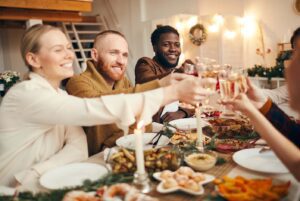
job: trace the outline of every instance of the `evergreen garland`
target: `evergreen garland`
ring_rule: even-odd
[[[283,78],[284,76],[284,61],[290,59],[292,54],[292,50],[287,50],[289,51],[283,51],[280,53],[276,59],[276,64],[274,67],[268,68],[270,67],[265,67],[261,65],[255,65],[253,68],[249,69],[248,70],[248,76],[254,77],[256,76],[263,77],[267,77],[269,81],[274,77],[279,77]]]
[[[128,183],[133,181],[133,175],[129,173],[121,174],[109,174],[102,178],[98,180],[93,182],[89,180],[84,181],[83,185],[78,187],[61,189],[57,190],[54,190],[50,192],[39,193],[35,194],[31,192],[26,192],[18,193],[20,194],[16,197],[10,196],[0,196],[0,201],[58,201],[62,200],[65,194],[70,191],[75,190],[81,190],[87,192],[91,191],[95,191],[100,187],[107,185],[109,186],[118,183]]]

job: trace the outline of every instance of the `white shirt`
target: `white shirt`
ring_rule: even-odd
[[[82,161],[88,157],[86,138],[82,129],[80,126],[84,126],[115,123],[121,127],[129,126],[135,122],[135,118],[136,108],[140,108],[140,118],[147,124],[151,122],[152,116],[160,107],[163,99],[163,89],[158,89],[138,94],[124,94],[105,96],[99,98],[83,99],[68,95],[65,91],[61,90],[56,91],[44,78],[34,73],[30,73],[30,80],[21,82],[10,89],[3,99],[0,109],[0,185],[6,185],[13,186],[17,181],[22,184],[26,178],[34,173],[42,174],[48,170],[68,163]]]

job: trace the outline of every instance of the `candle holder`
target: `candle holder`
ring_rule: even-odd
[[[199,152],[204,153],[205,151],[204,145],[202,141],[202,143],[200,142],[201,143],[197,142],[196,144],[196,148]]]
[[[146,172],[142,174],[141,174],[137,172],[134,173],[134,178],[133,183],[134,185],[140,192],[145,193],[149,193],[152,189],[151,185],[150,180],[147,173]]]

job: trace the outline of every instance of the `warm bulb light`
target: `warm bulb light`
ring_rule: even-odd
[[[198,19],[195,15],[194,17],[189,18],[187,22],[188,27],[191,27],[195,25],[196,23],[197,25]]]
[[[216,14],[213,18],[213,20],[216,24],[221,25],[224,23],[224,17],[222,15]]]
[[[177,30],[180,32],[184,29],[184,24],[181,22],[176,22],[176,26],[175,24]]]
[[[246,16],[244,17],[239,19],[239,22],[241,26],[241,33],[242,33],[244,37],[249,37],[253,35],[255,33],[256,29],[256,23],[254,17],[250,16]]]
[[[208,26],[208,31],[214,33],[215,33],[219,31],[219,26],[217,24],[213,24]]]
[[[224,36],[229,39],[234,39],[236,36],[236,32],[228,30],[227,29],[224,33]]]

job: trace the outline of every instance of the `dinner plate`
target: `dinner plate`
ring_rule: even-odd
[[[185,130],[196,129],[197,127],[197,119],[195,118],[182,118],[184,119],[179,119],[171,121],[168,123],[170,124],[178,128],[178,129]],[[202,119],[202,127],[209,125],[208,122]]]
[[[123,147],[128,149],[135,150],[135,134],[130,134],[119,138],[116,142],[116,143],[119,147]],[[145,133],[144,132],[143,137],[144,150],[148,150],[153,148],[153,145],[149,144],[153,138],[157,133]],[[170,139],[167,137],[163,135],[162,135],[159,140],[157,144],[158,148],[159,147],[166,145],[170,142]]]
[[[151,126],[152,124],[152,132],[156,133],[164,129],[164,125],[156,122],[152,122]],[[175,128],[169,126],[168,129],[169,129],[173,132],[177,131],[176,130]]]
[[[40,179],[40,184],[44,187],[48,189],[58,189],[72,187],[80,185],[82,185],[84,180],[89,180],[94,181],[100,178],[108,173],[107,169],[103,166],[97,164],[91,163],[73,163],[67,165],[56,168],[49,171],[42,175]]]
[[[17,189],[5,186],[0,186],[0,196],[13,196],[16,190]]]
[[[261,153],[259,153],[259,152],[261,148],[252,148],[250,149],[246,149],[236,152],[233,156],[233,160],[239,165],[245,168],[256,171],[266,173],[287,173],[289,172],[287,168],[284,165],[277,157],[274,153],[273,151],[269,151]]]
[[[193,191],[185,188],[179,187],[177,187],[166,189],[163,187],[163,182],[162,183],[161,181],[157,187],[157,191],[161,193],[170,193],[178,191],[180,191],[193,195],[202,195],[204,193],[204,189],[202,185],[200,183],[199,186],[199,191]]]

